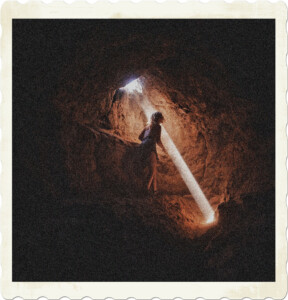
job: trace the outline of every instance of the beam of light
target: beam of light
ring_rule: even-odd
[[[185,162],[174,143],[170,137],[164,126],[162,126],[163,130],[162,137],[162,142],[164,145],[173,162],[178,170],[182,178],[189,190],[196,202],[204,216],[207,224],[214,222],[214,212],[208,201],[205,196],[196,180]]]
[[[174,143],[163,125],[161,125],[162,129],[162,137],[161,139],[164,146],[172,160],[179,172],[182,178],[196,202],[205,218],[206,224],[210,224],[214,222],[215,218],[215,214],[213,210],[205,196],[196,180],[189,169]],[[139,99],[138,103],[143,110],[148,120],[152,113],[156,112],[155,109],[147,98],[146,96],[141,99]]]
[[[123,88],[127,91],[127,92],[132,93],[135,91],[139,93],[142,93],[142,86],[139,79],[140,78],[136,79],[132,81]]]

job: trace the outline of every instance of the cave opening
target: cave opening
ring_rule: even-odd
[[[133,80],[124,86],[124,89],[129,93],[133,93],[135,91],[139,93],[142,93],[142,86],[140,77],[138,78],[134,80]]]

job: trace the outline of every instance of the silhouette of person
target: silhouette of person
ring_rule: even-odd
[[[153,194],[157,194],[158,190],[157,189],[157,160],[159,160],[156,148],[156,144],[158,144],[166,154],[166,151],[161,141],[161,128],[160,124],[165,120],[161,112],[156,112],[151,115],[151,120],[143,130],[139,136],[139,138],[142,142],[140,146],[140,158],[144,165],[149,167],[149,178],[147,186],[147,191],[149,191],[153,181]]]

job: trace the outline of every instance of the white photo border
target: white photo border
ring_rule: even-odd
[[[17,296],[27,299],[35,299],[43,296],[53,300],[64,296],[74,299],[80,299],[86,296],[96,299],[104,299],[108,297],[116,299],[125,299],[132,297],[139,299],[150,299],[156,297],[163,299],[172,299],[178,297],[189,299],[200,297],[207,299],[219,299],[223,297],[234,299],[240,299],[246,297],[254,299],[262,299],[269,297],[277,299],[284,298],[287,292],[287,275],[286,271],[287,251],[286,229],[287,225],[287,208],[286,204],[287,182],[286,160],[287,144],[286,130],[287,116],[286,96],[287,82],[286,56],[287,50],[286,22],[287,14],[287,8],[284,2],[271,3],[267,2],[248,3],[243,1],[234,3],[216,2],[205,3],[193,2],[180,3],[176,1],[169,1],[162,3],[150,1],[135,3],[124,1],[113,3],[106,1],[100,1],[92,4],[82,1],[67,4],[63,2],[54,2],[47,4],[39,1],[22,4],[15,2],[7,2],[2,6],[1,17],[2,32],[1,47],[2,66],[1,81],[2,102],[1,113],[2,142],[1,146],[2,158],[1,194],[2,198],[1,218],[2,248],[1,264],[2,268],[2,295],[7,299],[11,299]],[[12,275],[12,22],[14,18],[38,19],[45,18],[71,18],[75,19],[116,18],[172,18],[233,19],[242,18],[275,19],[276,29],[276,132],[275,138],[276,147],[276,282],[270,282],[72,282],[12,282]]]

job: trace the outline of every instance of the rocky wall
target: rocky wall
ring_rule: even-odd
[[[208,198],[213,204],[232,199],[241,200],[241,195],[266,190],[273,188],[274,182],[269,178],[273,168],[273,160],[271,156],[272,143],[258,138],[253,129],[253,113],[259,108],[250,101],[235,97],[225,68],[210,54],[202,52],[193,45],[180,49],[176,41],[169,41],[159,37],[156,47],[151,48],[149,38],[145,39],[138,35],[125,40],[116,37],[113,41],[94,38],[79,48],[75,58],[62,75],[62,85],[54,102],[65,118],[62,142],[67,154],[66,164],[70,172],[71,184],[82,190],[94,190],[101,187],[117,184],[126,187],[138,185],[141,180],[131,171],[127,176],[125,165],[135,166],[128,154],[123,162],[124,153],[136,146],[138,136],[147,121],[144,114],[133,95],[128,95],[125,91],[117,95],[117,91],[130,81],[139,77],[143,78],[144,88],[143,95],[159,110],[164,114],[166,120],[164,125],[178,149]],[[159,150],[159,189],[168,193],[190,194],[169,157]],[[82,129],[76,134],[71,128],[75,126]]]

